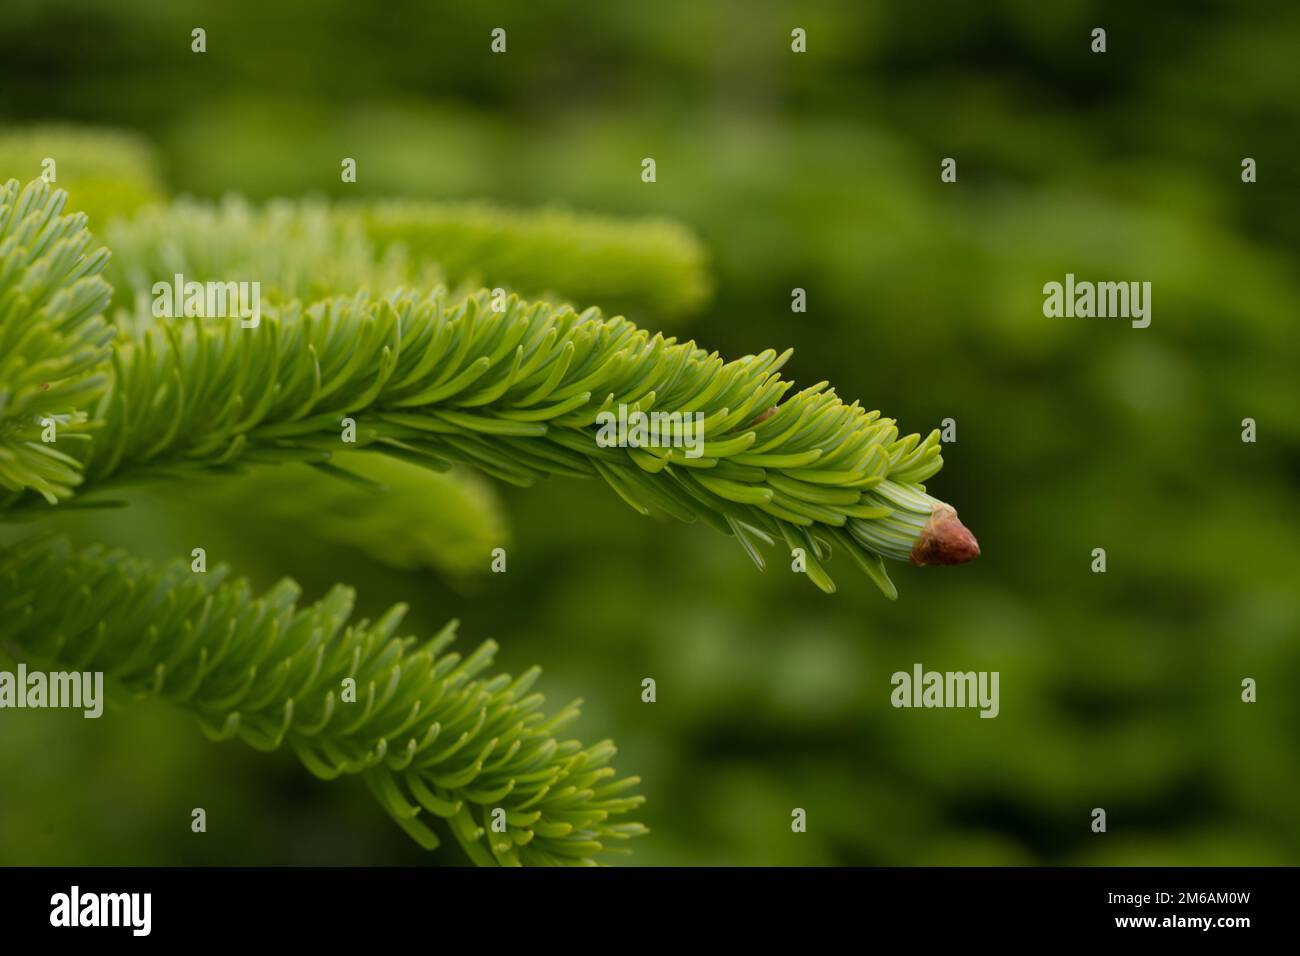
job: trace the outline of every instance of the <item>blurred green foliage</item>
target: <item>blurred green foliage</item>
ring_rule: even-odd
[[[345,223],[353,212],[361,217],[367,233],[380,250],[404,249],[414,260],[436,262],[452,283],[493,288],[500,281],[527,298],[550,297],[586,304],[599,302],[608,313],[670,320],[697,312],[710,293],[703,251],[695,234],[668,220],[633,221],[577,214],[561,209],[544,209],[526,214],[481,204],[456,204],[391,201],[340,208],[339,215]]]
[[[101,230],[111,217],[130,214],[147,204],[161,200],[167,194],[158,174],[155,154],[141,137],[112,130],[83,129],[78,127],[53,124],[22,128],[16,131],[5,129],[0,137],[0,168],[9,171],[5,176],[26,182],[39,177],[53,175],[57,186],[69,194],[68,208],[86,213],[92,229]]]
[[[187,553],[198,542],[264,586],[286,573],[311,597],[339,579],[357,585],[368,613],[409,600],[413,631],[457,615],[474,634],[497,636],[501,665],[546,667],[547,696],[586,698],[583,728],[621,744],[620,766],[643,777],[651,831],[633,860],[653,864],[1295,864],[1300,861],[1300,102],[1294,97],[1300,7],[1228,1],[775,4],[666,0],[654,5],[12,0],[0,21],[0,123],[36,145],[0,147],[0,177],[37,175],[43,154],[71,177],[80,155],[31,124],[94,123],[124,129],[155,147],[169,192],[215,198],[301,195],[544,203],[610,216],[674,217],[705,238],[716,293],[688,333],[725,355],[795,345],[788,371],[801,384],[829,380],[922,433],[951,416],[958,432],[929,491],[953,503],[980,538],[984,557],[961,569],[899,569],[901,601],[882,602],[867,580],[847,581],[831,598],[776,566],[759,575],[731,541],[633,514],[595,485],[501,490],[511,530],[509,573],[436,576],[299,520],[263,521],[250,507],[141,489],[131,509],[59,519],[75,537],[110,541],[157,558]],[[6,715],[0,723],[0,862],[423,862],[356,785],[318,788],[289,762],[270,775],[262,758],[206,746],[188,725],[138,710],[102,722]],[[1001,714],[895,710],[888,706],[889,674],[918,662],[932,668],[1001,671]],[[1043,318],[1042,286],[1066,273],[1153,282],[1153,324]],[[192,805],[209,807],[210,831],[192,839],[186,827]],[[940,184],[940,158],[958,158],[958,183]],[[807,29],[809,53],[789,53],[789,29]],[[488,53],[489,30],[504,26],[509,53]],[[1109,52],[1092,55],[1089,31],[1108,27]],[[208,54],[191,54],[188,31],[208,29]],[[640,702],[640,679],[658,680],[658,703]],[[791,288],[809,292],[807,314],[791,314]],[[1090,574],[1091,549],[1108,551],[1107,574]],[[339,180],[344,156],[358,159],[358,183]],[[1245,676],[1259,681],[1259,703],[1240,702]],[[789,812],[808,810],[807,834],[791,834]],[[1259,162],[1259,183],[1242,184],[1242,158]],[[639,181],[641,159],[657,159],[658,182]],[[1259,442],[1241,442],[1241,420],[1259,422]],[[1107,808],[1109,832],[1097,835],[1089,814]]]
[[[229,195],[219,204],[184,199],[147,208],[128,218],[107,223],[103,236],[113,254],[108,277],[116,289],[115,305],[147,320],[153,283],[180,274],[202,281],[233,275],[258,275],[267,301],[313,300],[336,295],[350,295],[363,286],[387,291],[401,286],[428,288],[441,283],[468,293],[487,287],[519,292],[524,298],[610,303],[609,311],[674,319],[697,312],[709,295],[702,245],[689,230],[669,221],[616,219],[556,209],[508,210],[484,204],[414,202],[407,200],[331,204],[322,200],[275,200],[258,209],[241,197]]]

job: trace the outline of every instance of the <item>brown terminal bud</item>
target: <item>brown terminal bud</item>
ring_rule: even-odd
[[[979,545],[972,533],[959,520],[955,509],[945,503],[939,502],[935,506],[911,552],[911,563],[918,566],[935,565],[952,565],[964,563],[980,555]]]

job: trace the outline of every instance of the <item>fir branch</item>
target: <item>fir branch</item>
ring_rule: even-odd
[[[112,329],[100,317],[112,291],[100,276],[109,254],[101,249],[87,255],[91,241],[84,214],[62,215],[67,196],[37,179],[23,188],[14,179],[0,187],[0,489],[18,493],[30,488],[50,502],[67,497],[79,480],[79,461],[55,446],[87,440],[89,423],[83,409],[94,404],[109,382],[107,367]]]
[[[770,350],[730,362],[697,347],[639,329],[626,319],[510,299],[503,313],[494,312],[486,292],[457,302],[440,289],[426,297],[402,291],[377,300],[364,293],[265,316],[257,330],[229,322],[166,323],[115,349],[113,385],[95,412],[102,426],[84,459],[90,483],[292,458],[324,464],[341,445],[342,419],[357,421],[356,444],[441,469],[454,459],[521,486],[551,475],[603,478],[634,509],[707,522],[738,539],[761,568],[757,543],[778,540],[805,551],[808,576],[825,591],[835,588],[822,564],[837,544],[891,597],[897,596],[881,558],[950,564],[979,552],[968,532],[935,536],[931,522],[939,504],[920,484],[941,468],[938,432],[900,438],[894,421],[840,400],[824,381],[783,400],[792,385],[778,374],[790,354]],[[622,404],[633,410],[703,414],[705,440],[700,458],[689,458],[678,448],[601,448],[596,441],[597,416]]]
[[[528,693],[541,672],[535,667],[519,677],[487,676],[496,647],[490,640],[465,657],[446,651],[456,632],[454,622],[426,642],[397,635],[405,608],[395,607],[376,621],[351,621],[354,595],[338,586],[317,603],[299,607],[299,587],[285,579],[257,598],[245,580],[228,581],[224,567],[197,575],[181,562],[157,567],[94,547],[77,554],[61,539],[22,543],[0,553],[0,636],[33,658],[78,671],[98,671],[136,697],[157,696],[195,715],[205,733],[216,741],[237,737],[261,751],[290,746],[310,771],[324,780],[359,773],[396,822],[426,849],[438,846],[437,819],[476,864],[588,864],[646,829],[639,823],[615,821],[641,804],[635,776],[619,779],[608,765],[616,750],[609,740],[587,747],[557,734],[579,714],[576,702],[547,718],[540,693]],[[345,701],[345,680],[355,680],[355,701]]]

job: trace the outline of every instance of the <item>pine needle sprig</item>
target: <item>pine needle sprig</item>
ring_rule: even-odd
[[[808,575],[823,591],[835,588],[823,565],[836,544],[891,597],[897,596],[881,558],[952,564],[978,552],[950,508],[925,494],[923,482],[942,467],[938,432],[900,437],[895,421],[841,400],[825,381],[788,396],[793,384],[778,373],[791,354],[770,350],[729,362],[694,345],[637,328],[625,318],[510,298],[499,313],[486,292],[461,300],[439,291],[330,299],[303,309],[292,303],[251,330],[229,321],[167,323],[115,348],[113,382],[94,414],[103,424],[84,460],[89,484],[290,458],[328,467],[348,419],[355,424],[355,444],[442,469],[455,460],[520,486],[548,476],[600,477],[638,512],[660,511],[685,521],[702,520],[737,538],[761,567],[758,545],[780,540],[804,551]],[[704,442],[698,458],[677,447],[602,447],[597,441],[597,417],[621,406],[633,411],[701,414]],[[949,514],[960,534],[951,542],[936,533],[936,519]]]
[[[12,179],[0,187],[0,491],[19,493],[29,489],[51,502],[68,497],[79,481],[79,461],[63,449],[89,439],[90,420],[83,410],[94,405],[109,383],[108,362],[113,330],[101,317],[112,291],[100,275],[109,256],[105,250],[89,251],[92,241],[84,214],[63,215],[66,194],[37,179],[24,187]]]
[[[541,695],[530,690],[541,672],[536,667],[519,676],[488,675],[497,645],[490,640],[465,656],[447,650],[456,633],[455,621],[427,641],[398,634],[405,608],[396,606],[376,621],[354,620],[352,589],[337,586],[317,603],[301,605],[298,585],[286,579],[257,596],[245,580],[231,580],[224,566],[196,575],[183,561],[156,566],[96,547],[77,552],[59,538],[23,542],[0,553],[0,637],[31,658],[78,671],[103,672],[112,686],[138,698],[157,697],[193,714],[212,740],[239,739],[261,751],[290,747],[313,774],[325,780],[359,774],[397,823],[427,850],[439,846],[438,831],[451,833],[474,863],[510,865],[590,864],[646,829],[622,818],[643,803],[636,776],[619,778],[609,764],[616,748],[608,740],[586,747],[559,734],[578,714],[578,701],[547,717]]]

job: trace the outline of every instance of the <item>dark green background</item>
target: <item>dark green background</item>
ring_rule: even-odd
[[[196,540],[262,585],[293,574],[313,597],[337,579],[358,585],[366,612],[406,599],[419,629],[459,616],[466,641],[494,635],[510,671],[541,662],[551,703],[584,697],[583,738],[615,737],[621,769],[643,775],[649,837],[636,841],[634,861],[646,864],[1300,864],[1300,559],[1297,554],[1300,183],[1300,5],[1242,2],[761,3],[757,2],[517,3],[8,0],[0,14],[0,134],[51,121],[130,130],[157,153],[153,187],[161,193],[472,198],[681,219],[706,241],[717,291],[705,312],[673,328],[728,356],[794,345],[787,374],[803,385],[824,379],[917,432],[954,417],[958,438],[928,490],[957,506],[984,546],[980,560],[961,569],[896,569],[901,599],[892,605],[842,562],[831,563],[841,591],[827,598],[778,561],[761,575],[734,544],[706,529],[642,520],[595,483],[500,490],[510,527],[508,575],[399,573],[298,523],[278,527],[183,489],[142,492],[129,512],[64,526],[159,558],[186,555]],[[320,785],[289,757],[208,744],[189,721],[160,706],[136,706],[93,721],[55,712],[0,715],[0,863],[323,863],[462,862],[454,846],[425,856],[389,822],[357,781]],[[913,666],[1001,671],[1001,715],[891,709],[889,674]],[[1152,281],[1153,323],[1043,318],[1041,287],[1069,271],[1085,279]],[[340,157],[358,159],[359,183],[339,183]],[[507,28],[508,54],[489,54],[489,30]],[[208,809],[209,833],[189,833],[192,806]],[[939,161],[958,159],[958,183],[940,184]],[[1094,26],[1108,29],[1108,53],[1088,51]],[[208,53],[190,53],[192,27],[207,29]],[[808,30],[808,54],[789,51],[794,26]],[[1090,832],[1091,808],[1107,809],[1109,832]],[[808,290],[808,313],[789,312],[794,286]],[[1259,681],[1259,703],[1239,701],[1245,676]],[[640,703],[644,676],[657,678],[659,702]],[[793,807],[808,810],[808,833],[790,833]],[[658,183],[640,182],[642,157],[657,159]],[[1258,160],[1259,183],[1241,183],[1244,156]],[[1089,572],[1095,547],[1108,550],[1108,573]],[[1241,442],[1242,418],[1258,420],[1258,443]],[[35,178],[35,167],[0,169],[0,177]]]

